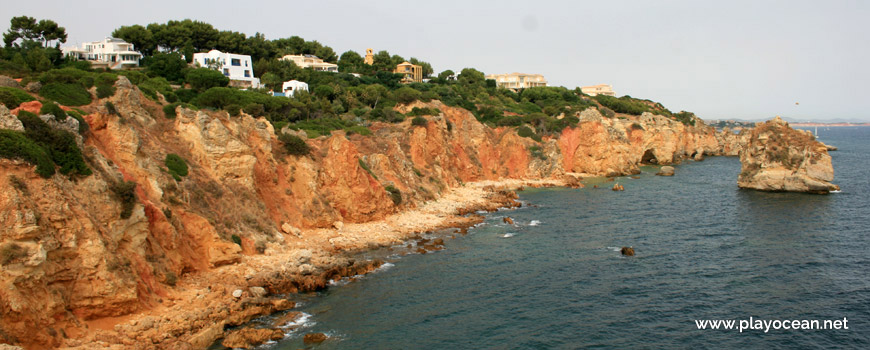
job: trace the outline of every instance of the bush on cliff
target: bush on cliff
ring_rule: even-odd
[[[64,130],[56,129],[51,127],[34,114],[23,111],[19,113],[19,118],[24,126],[25,130],[25,136],[40,146],[50,156],[52,161],[59,166],[62,174],[71,176],[76,175],[87,176],[93,173],[85,163],[81,152],[76,143],[74,135]]]
[[[185,76],[185,82],[189,84],[194,89],[198,91],[204,91],[214,87],[226,87],[229,83],[230,79],[218,71],[207,68],[198,68],[196,69],[192,69],[187,72]]]
[[[91,101],[91,95],[81,84],[61,83],[51,83],[43,86],[39,92],[40,96],[57,102],[63,105],[70,106],[80,106],[89,104]]]
[[[279,136],[279,140],[283,143],[285,148],[289,154],[298,156],[302,156],[306,155],[311,151],[307,143],[299,137],[297,136],[285,133],[283,133]]]
[[[26,137],[23,133],[4,129],[0,129],[0,157],[11,159],[20,159],[36,166],[36,173],[45,178],[51,177],[55,172],[55,165],[45,150],[32,140]]]
[[[537,135],[532,129],[525,125],[523,125],[517,130],[517,134],[522,137],[526,137],[531,138],[536,141],[541,142],[542,139],[541,136]]]
[[[67,115],[65,111],[56,104],[47,100],[42,106],[39,112],[41,116],[47,114],[54,116],[56,120],[61,121],[66,119]]]
[[[110,186],[110,190],[114,193],[115,197],[121,202],[121,207],[120,218],[127,219],[132,215],[132,211],[135,206],[137,199],[135,192],[136,183],[132,181],[123,181],[123,180]]]
[[[412,118],[412,125],[416,127],[417,126],[424,127],[428,124],[428,120],[420,116],[419,116]]]
[[[113,96],[115,92],[115,87],[111,85],[98,85],[96,91],[97,97],[101,99],[103,98],[107,98]]]
[[[385,189],[390,195],[390,197],[393,202],[396,206],[400,205],[402,201],[402,196],[400,190],[391,185],[389,185],[385,187]]]
[[[9,87],[0,87],[0,103],[6,106],[10,110],[18,107],[21,103],[36,100],[32,96],[28,94],[24,91],[20,89]]]
[[[182,177],[186,177],[189,173],[188,165],[185,160],[176,154],[167,154],[164,162],[170,174],[176,181],[180,181]]]

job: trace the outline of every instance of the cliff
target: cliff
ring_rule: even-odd
[[[30,348],[102,345],[174,348],[203,345],[223,335],[223,326],[240,325],[257,315],[287,308],[277,299],[267,299],[254,288],[261,288],[269,295],[322,288],[329,279],[366,272],[379,263],[349,260],[335,253],[397,243],[417,231],[439,225],[472,224],[474,219],[455,216],[472,210],[455,205],[455,190],[462,189],[477,200],[499,197],[498,205],[511,204],[513,199],[486,186],[470,186],[481,181],[554,179],[557,184],[564,176],[611,176],[637,173],[641,164],[673,164],[692,156],[737,154],[747,135],[719,132],[697,120],[693,127],[650,113],[639,117],[605,118],[592,109],[580,113],[580,123],[540,142],[520,136],[510,127],[491,128],[480,123],[470,112],[435,101],[397,107],[402,113],[419,106],[441,110],[423,126],[413,126],[410,120],[395,124],[373,122],[370,137],[338,131],[305,142],[312,148],[309,156],[288,156],[269,121],[244,114],[232,118],[227,113],[179,108],[175,119],[166,119],[160,105],[146,98],[122,76],[115,95],[84,107],[90,133],[79,140],[93,175],[72,178],[58,174],[46,179],[37,176],[32,165],[18,160],[0,159],[0,249],[4,255],[0,279],[0,341]],[[191,168],[188,176],[175,178],[163,162],[170,153],[181,156]],[[1,125],[21,129],[7,110],[0,110]],[[134,183],[135,198],[124,194],[123,187]],[[117,113],[107,110],[104,102],[112,102]],[[817,167],[807,166],[809,174],[817,174]],[[386,190],[389,185],[398,190],[398,196]],[[370,227],[364,222],[383,222]]]
[[[825,145],[815,139],[810,132],[793,129],[783,119],[777,118],[758,124],[750,133],[748,143],[739,154],[743,169],[738,178],[738,187],[767,191],[780,191],[803,192],[825,194],[840,188],[832,183],[834,176],[833,167]]]

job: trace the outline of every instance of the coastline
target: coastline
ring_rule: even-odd
[[[518,206],[513,190],[523,187],[545,187],[566,186],[565,179],[512,179],[490,180],[468,183],[452,188],[439,199],[430,201],[419,207],[390,215],[383,219],[360,223],[337,225],[340,228],[300,230],[298,235],[287,234],[283,245],[270,243],[264,254],[246,256],[238,263],[186,276],[156,305],[146,310],[120,317],[108,317],[87,321],[89,332],[67,340],[65,348],[85,349],[97,346],[110,349],[145,348],[205,348],[229,334],[223,328],[244,325],[254,318],[292,309],[296,304],[284,296],[296,292],[309,292],[325,288],[331,280],[368,273],[380,267],[381,261],[355,261],[352,257],[353,253],[401,244],[419,233],[441,229],[468,227],[480,222],[480,217],[464,215],[482,210],[493,211],[501,207]]]

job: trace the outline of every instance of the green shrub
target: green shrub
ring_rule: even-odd
[[[228,112],[228,114],[231,116],[235,117],[240,115],[240,112],[242,107],[240,105],[236,104],[230,104],[223,108]]]
[[[39,112],[41,116],[47,114],[55,116],[56,121],[66,120],[67,116],[66,112],[55,103],[48,101],[46,101],[42,106]]]
[[[636,130],[644,130],[644,129],[641,125],[637,123],[633,123],[632,125],[631,123],[631,129]]]
[[[101,99],[113,96],[115,93],[115,87],[111,85],[98,85],[96,91],[97,97]]]
[[[419,116],[412,118],[412,125],[415,126],[421,126],[425,127],[428,123],[428,120],[423,117]]]
[[[42,87],[39,92],[40,96],[57,102],[63,105],[70,106],[77,106],[86,105],[91,102],[91,95],[81,84],[61,83],[49,83]]]
[[[423,108],[415,107],[406,115],[411,116],[417,116],[436,115],[440,114],[440,111],[436,108]]]
[[[162,107],[165,115],[167,119],[173,119],[177,117],[177,114],[176,109],[179,105],[179,103],[171,103],[173,104],[169,104]]]
[[[615,116],[615,112],[612,110],[606,107],[603,107],[603,106],[599,108],[599,112],[604,116],[608,118],[612,118]]]
[[[36,173],[45,178],[51,177],[55,172],[55,165],[48,153],[39,145],[35,142],[26,137],[23,133],[5,129],[0,129],[0,157],[12,159],[20,159],[36,166]]]
[[[259,117],[264,115],[265,113],[265,107],[261,104],[256,103],[252,103],[244,107],[244,112],[254,117]]]
[[[132,211],[135,206],[137,199],[135,192],[136,183],[131,181],[121,181],[111,185],[110,189],[121,203],[122,206],[120,216],[123,219],[127,219],[132,215]]]
[[[214,87],[226,87],[229,83],[229,78],[223,75],[221,72],[207,68],[196,68],[188,71],[185,76],[185,81],[194,89],[200,91],[204,91]]]
[[[307,155],[310,151],[308,144],[303,140],[297,136],[285,133],[282,133],[278,138],[284,145],[289,154],[298,156],[302,156]]]
[[[366,171],[374,178],[377,180],[378,178],[370,169],[366,163],[360,158],[361,159],[358,159],[359,166]]]
[[[108,113],[112,115],[120,116],[119,112],[117,110],[112,102],[108,101],[107,100],[104,104],[105,107]]]
[[[0,103],[6,106],[10,110],[18,107],[21,103],[36,100],[34,98],[23,90],[18,89],[10,87],[0,87]]]
[[[66,112],[68,116],[72,117],[78,121],[79,125],[78,130],[79,134],[83,136],[87,136],[89,132],[89,125],[84,119],[81,115],[81,114],[76,111],[70,111]]]
[[[395,100],[401,103],[407,104],[415,101],[421,99],[421,92],[414,89],[406,86],[407,87],[402,87],[394,91]]]
[[[390,195],[390,197],[393,202],[396,206],[400,205],[402,201],[402,196],[400,190],[391,185],[389,185],[385,187],[385,189]]]
[[[177,97],[181,102],[190,103],[193,99],[197,97],[197,92],[191,89],[179,89],[174,91],[174,92]]]
[[[240,236],[233,234],[231,237],[232,241],[241,247],[242,243]]]
[[[170,175],[178,181],[183,177],[187,176],[189,172],[188,166],[185,160],[176,154],[167,154],[164,162],[169,171]]]
[[[63,84],[79,84],[88,87],[93,86],[94,81],[93,77],[93,73],[83,70],[69,67],[67,68],[55,69],[47,71],[41,74],[38,79],[43,85],[56,83]]]
[[[84,162],[82,154],[75,141],[75,137],[70,133],[64,130],[56,129],[52,128],[38,117],[32,113],[22,112],[18,116],[25,128],[24,135],[38,145],[50,156],[52,161],[60,167],[60,173],[67,175],[79,175],[86,176],[93,173]]]
[[[366,127],[359,125],[353,125],[355,126],[346,127],[344,130],[349,134],[355,134],[353,133],[359,134],[363,136],[367,136],[372,134],[371,130]]]
[[[538,135],[534,133],[530,127],[523,125],[517,130],[517,134],[522,137],[526,137],[531,138],[536,141],[541,142],[542,138]]]

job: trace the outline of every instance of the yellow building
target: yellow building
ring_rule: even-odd
[[[495,80],[498,87],[507,88],[513,90],[523,89],[527,88],[547,86],[547,82],[543,76],[539,74],[528,74],[513,72],[515,73],[501,74],[496,74],[486,75],[486,79]]]
[[[394,71],[394,73],[403,74],[404,76],[401,81],[403,83],[422,82],[423,76],[422,72],[423,72],[422,66],[418,65],[414,65],[406,61],[398,65]]]
[[[287,61],[292,61],[298,66],[302,68],[311,68],[317,71],[338,72],[338,65],[336,64],[325,62],[321,59],[313,55],[309,55],[285,55],[280,59]]]
[[[581,87],[581,91],[585,94],[592,96],[600,95],[615,96],[615,93],[611,85],[607,84],[600,84],[598,85]]]
[[[372,65],[374,61],[373,60],[373,49],[371,48],[367,48],[366,50],[366,54],[364,59],[364,63],[370,65]]]

